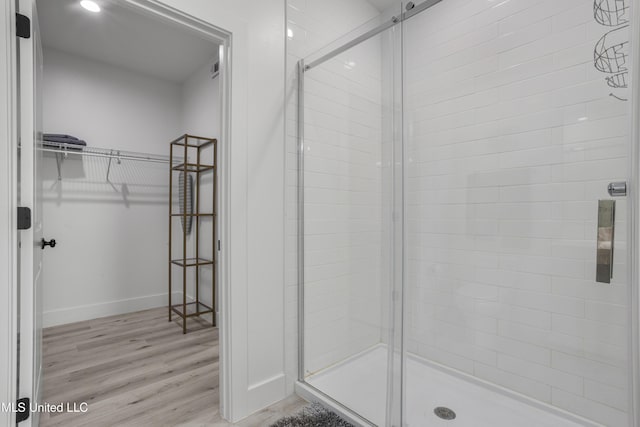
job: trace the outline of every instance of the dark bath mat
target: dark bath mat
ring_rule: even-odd
[[[295,415],[286,417],[279,420],[269,427],[354,427],[353,425],[339,417],[338,415],[326,409],[321,404],[313,403],[306,406]]]

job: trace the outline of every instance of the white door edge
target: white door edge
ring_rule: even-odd
[[[17,246],[16,191],[17,182],[16,105],[15,91],[16,85],[15,18],[15,3],[7,0],[0,9],[0,55],[2,59],[0,67],[0,145],[0,205],[9,208],[0,210],[0,343],[0,403],[14,403],[17,398],[17,361],[16,357],[17,329],[17,297],[16,293],[17,273],[17,263],[16,250]],[[0,425],[15,425],[15,414],[9,411],[0,413]]]

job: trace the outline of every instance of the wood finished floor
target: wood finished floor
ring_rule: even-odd
[[[306,403],[295,395],[235,424],[226,423],[219,415],[218,365],[219,361],[218,329],[193,317],[188,323],[188,333],[183,336],[181,327],[177,322],[167,323],[167,309],[161,308],[48,328],[43,331],[43,401],[53,404],[88,402],[88,413],[50,413],[41,414],[41,426],[202,426],[267,426],[281,417],[296,411]]]

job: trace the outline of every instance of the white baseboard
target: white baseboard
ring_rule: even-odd
[[[43,328],[115,315],[124,314],[149,309],[163,307],[167,307],[167,293],[159,294],[94,304],[78,306],[55,310],[47,311],[43,312]],[[182,299],[182,292],[174,292],[172,300],[175,302]],[[204,321],[211,321],[210,315],[203,315]],[[187,301],[191,302],[196,300],[187,294]],[[219,313],[216,313],[216,321],[219,322]]]
[[[275,403],[285,398],[286,396],[286,378],[284,374],[278,374],[273,377],[258,383],[250,385],[248,389],[248,413],[254,413]]]
[[[43,327],[48,327],[109,316],[122,314],[154,308],[163,307],[167,307],[167,293],[126,299],[95,304],[71,307],[57,310],[47,311],[43,312]],[[175,292],[173,295],[175,302],[183,294]]]

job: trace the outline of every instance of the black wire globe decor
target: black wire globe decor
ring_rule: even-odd
[[[628,24],[605,33],[596,44],[594,50],[594,62],[595,68],[604,73],[611,74],[605,78],[609,86],[613,88],[624,88],[628,87],[627,83],[628,65],[627,67],[628,54],[627,50],[628,44]]]
[[[628,0],[594,0],[593,8],[595,21],[604,26],[613,28],[604,34],[595,45],[593,55],[594,65],[597,70],[606,74],[605,81],[608,86],[613,89],[628,89],[629,72],[628,63],[629,32],[628,17],[629,7]],[[623,101],[627,100],[611,92],[610,96]]]
[[[595,0],[593,5],[594,19],[600,24],[606,26],[615,27],[629,23],[629,19],[627,15],[629,12],[629,6],[627,3],[628,0]]]

